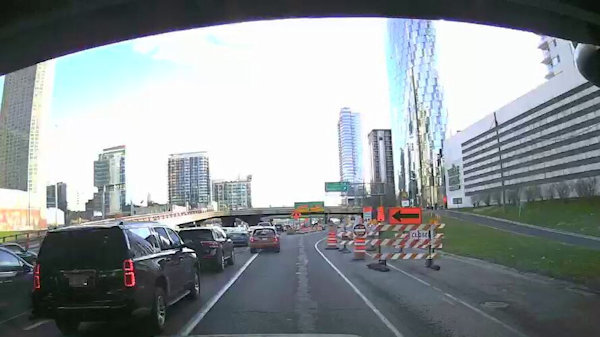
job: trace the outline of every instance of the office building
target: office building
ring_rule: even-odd
[[[93,210],[101,212],[103,216],[118,214],[122,212],[126,202],[126,147],[123,145],[104,149],[98,157],[98,160],[94,161],[94,186],[98,189],[94,196],[95,205],[103,205],[98,209]]]
[[[173,205],[186,206],[193,208],[207,207],[211,200],[210,193],[211,188],[210,183],[209,158],[207,152],[193,152],[191,153],[170,154],[168,161],[168,183],[169,203]]]
[[[4,87],[0,109],[0,189],[15,190],[27,192],[27,203],[18,207],[15,211],[19,209],[28,209],[28,224],[44,225],[46,205],[46,179],[44,175],[44,148],[45,132],[51,101],[54,73],[54,61],[49,61],[28,67],[6,75],[4,82]],[[31,219],[32,213],[36,213],[36,219]],[[0,205],[0,209],[8,206]]]
[[[402,19],[388,19],[387,24],[387,42],[386,46],[392,132],[394,147],[394,165],[397,170],[399,192],[414,204],[431,205],[441,202],[444,194],[443,187],[443,170],[439,157],[442,152],[447,126],[447,114],[443,91],[438,72],[436,32],[434,22],[426,20]]]
[[[218,210],[236,210],[248,208],[252,208],[252,190],[251,188],[252,176],[248,175],[245,179],[240,179],[229,181],[215,180],[212,184],[213,201],[217,202]]]
[[[67,187],[66,183],[60,182],[52,185],[48,185],[46,194],[47,196],[46,200],[47,208],[57,208],[61,210],[66,213],[67,209]]]
[[[545,45],[544,59],[549,55],[560,55],[560,62],[548,68],[550,76],[546,76],[549,80],[533,90],[495,111],[447,140],[444,153],[449,208],[469,207],[481,200],[491,199],[492,204],[524,200],[527,189],[541,192],[532,194],[535,199],[559,197],[552,187],[563,182],[572,185],[581,180],[600,176],[600,89],[585,80],[572,65],[572,44],[559,40],[555,44],[552,38],[543,37],[541,42]],[[569,196],[577,196],[576,190],[571,188]],[[559,46],[558,53],[552,49]]]
[[[550,79],[563,72],[571,72],[576,70],[574,55],[574,46],[573,42],[552,37],[546,36],[541,36],[538,48],[542,50],[543,56],[541,62],[546,66],[547,70],[546,79]]]
[[[368,134],[371,163],[371,194],[378,195],[388,194],[394,196],[395,194],[395,175],[393,159],[393,152],[392,133],[390,129],[377,129],[372,131]]]

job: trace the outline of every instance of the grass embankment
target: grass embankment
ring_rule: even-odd
[[[500,206],[494,206],[459,209],[462,211],[516,221],[534,225],[594,236],[600,236],[600,197],[584,198],[564,200],[551,200],[531,202],[523,205],[519,215],[519,207],[515,206],[507,206],[504,208]]]
[[[468,222],[446,217],[442,219],[446,226],[441,232],[446,234],[444,240],[444,251],[459,255],[477,258],[514,268],[521,271],[532,272],[582,283],[594,289],[600,289],[600,251],[564,244],[554,241],[536,237],[525,236],[502,231]]]

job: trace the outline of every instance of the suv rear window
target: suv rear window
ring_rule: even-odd
[[[273,237],[276,235],[274,230],[265,228],[263,229],[259,229],[255,230],[253,234],[254,236],[269,237]]]
[[[38,260],[40,264],[44,264],[49,267],[61,269],[112,269],[121,268],[123,261],[127,256],[127,251],[125,239],[122,230],[118,227],[110,228],[95,228],[76,230],[53,232],[48,233],[44,239],[40,249]]]
[[[194,242],[203,241],[214,241],[213,232],[209,229],[199,229],[195,230],[189,230],[181,231],[179,232],[179,236],[186,242],[190,241]]]

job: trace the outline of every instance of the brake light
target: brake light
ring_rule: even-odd
[[[274,238],[274,242],[279,242],[279,239],[276,235]]]
[[[33,282],[33,286],[34,290],[38,290],[41,289],[40,276],[40,265],[39,263],[35,265],[34,269]]]
[[[204,246],[207,246],[211,248],[217,248],[219,247],[219,243],[218,242],[210,241],[206,241],[202,242],[203,247]]]
[[[250,238],[250,242],[254,242],[255,240],[255,239],[252,235]]]
[[[136,280],[135,273],[134,264],[132,259],[125,259],[123,263],[124,279],[124,283],[125,287],[134,287],[136,284]]]

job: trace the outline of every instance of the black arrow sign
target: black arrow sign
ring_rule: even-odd
[[[419,219],[420,217],[421,216],[417,213],[403,213],[400,211],[398,211],[392,215],[393,218],[399,221],[400,221],[403,219]]]

